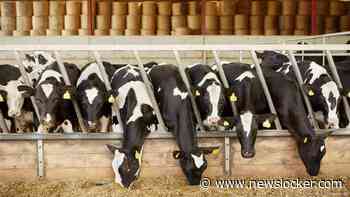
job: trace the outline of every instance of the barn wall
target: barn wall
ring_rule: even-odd
[[[112,179],[114,175],[111,166],[112,155],[105,146],[106,143],[120,143],[119,141],[101,140],[66,140],[62,141],[48,141],[44,142],[45,175],[48,180],[67,179],[89,179],[93,180]],[[258,137],[256,144],[256,156],[251,159],[243,159],[240,154],[240,145],[236,139],[232,139],[232,175],[237,177],[252,176],[307,176],[306,172],[296,150],[295,144],[293,139],[289,137]],[[27,180],[32,180],[36,178],[36,148],[35,143],[26,141],[0,142],[0,181]],[[141,176],[150,177],[157,177],[165,175],[183,176],[182,172],[177,161],[172,158],[172,151],[177,149],[177,145],[173,139],[147,139],[144,147],[144,151]],[[327,141],[327,153],[323,161],[320,174],[325,175],[350,176],[350,160],[349,143],[350,137],[330,137]],[[211,155],[207,156],[209,164],[204,176],[214,177],[215,176],[224,176],[223,167],[224,163],[223,148],[224,138],[201,138],[199,143],[203,146],[216,145],[221,145],[221,150],[219,155]]]

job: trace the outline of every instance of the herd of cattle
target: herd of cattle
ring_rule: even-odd
[[[77,117],[72,104],[72,99],[76,99],[89,132],[105,132],[110,131],[124,133],[122,148],[109,143],[107,147],[115,155],[112,164],[115,174],[115,181],[128,188],[139,175],[144,141],[145,137],[158,126],[157,118],[150,98],[138,66],[114,64],[102,62],[113,90],[107,90],[97,63],[91,62],[81,70],[76,64],[64,63],[72,85],[66,86],[56,60],[47,52],[35,52],[27,55],[23,63],[32,85],[24,84],[19,68],[14,65],[0,65],[0,106],[11,132],[27,132],[37,130],[44,133],[51,132],[71,132],[79,130]],[[340,90],[332,78],[327,67],[306,59],[298,61],[304,84],[303,89],[298,86],[289,58],[281,53],[269,51],[257,54],[261,61],[261,66],[275,106],[277,114],[271,114],[260,81],[253,65],[241,63],[223,63],[223,70],[229,84],[229,89],[224,87],[219,77],[216,65],[195,64],[186,67],[186,72],[206,130],[234,130],[237,134],[241,147],[241,156],[248,159],[256,155],[254,146],[258,129],[273,127],[272,123],[278,114],[283,128],[288,129],[295,138],[299,154],[309,174],[314,176],[319,173],[320,163],[326,152],[325,139],[330,133],[316,134],[307,114],[301,91],[307,92],[319,126],[326,129],[335,129],[348,126],[341,97],[348,96],[350,85],[350,70],[347,66],[350,60],[346,59],[336,62],[344,88]],[[187,89],[177,67],[173,65],[151,62],[144,65],[148,76],[152,84],[154,93],[166,126],[175,137],[180,150],[173,152],[174,159],[179,159],[181,167],[190,184],[199,184],[202,174],[207,167],[207,162],[204,155],[212,153],[208,149],[198,146],[196,138],[196,123]],[[122,123],[119,125],[118,119],[111,109],[112,102],[118,103]],[[40,115],[40,122],[34,113],[29,97],[34,96]],[[237,106],[238,114],[234,115],[231,108],[231,101]]]

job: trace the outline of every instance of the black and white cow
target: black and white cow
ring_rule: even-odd
[[[0,96],[1,94],[0,103],[0,107],[6,120],[9,129],[13,131],[16,130],[16,132],[33,131],[33,108],[29,99],[25,99],[23,96],[23,92],[20,91],[16,88],[24,84],[19,69],[16,65],[10,65],[6,64],[4,65],[0,65]]]
[[[195,125],[192,108],[184,82],[182,80],[177,67],[173,65],[162,64],[154,66],[148,71],[152,82],[157,101],[160,107],[160,110],[166,125],[170,132],[172,132],[175,137],[180,149],[179,151],[174,151],[173,155],[175,159],[179,159],[182,170],[186,176],[188,181],[192,185],[198,185],[201,179],[202,174],[207,167],[207,161],[204,155],[210,153],[207,149],[205,152],[202,148],[198,147],[195,129]]]
[[[260,83],[253,70],[250,70],[250,66],[246,64],[236,63],[223,63],[223,70],[230,86],[229,90],[226,90],[226,97],[231,101],[235,103],[239,114],[230,121],[226,118],[224,119],[229,121],[231,126],[235,126],[236,130],[241,146],[241,155],[245,158],[252,158],[255,154],[255,142],[258,129],[261,124],[265,123],[266,127],[269,127],[271,123],[274,119],[275,115],[266,112],[264,104],[266,101]],[[229,117],[233,115],[230,105],[226,102],[224,116]]]
[[[123,131],[120,128],[120,126],[115,114],[113,114],[113,118],[112,127],[114,132],[123,132],[123,143],[121,149],[111,144],[107,145],[109,149],[114,155],[112,166],[115,173],[115,181],[124,187],[128,188],[138,178],[141,168],[141,161],[144,139],[151,131],[157,122],[156,118],[149,95],[147,94],[147,90],[145,84],[142,80],[140,72],[135,66],[127,65],[116,70],[112,77],[111,82],[113,93],[119,105],[123,128]]]
[[[55,62],[47,67],[41,74],[38,80],[34,85],[34,88],[26,86],[19,87],[20,90],[26,90],[26,96],[34,95],[39,110],[40,116],[40,124],[38,130],[45,133],[55,131],[59,128],[62,128],[64,132],[73,132],[76,127],[77,120],[71,100],[73,89],[72,87],[68,87],[66,86],[61,73],[59,71],[57,62]],[[80,70],[76,65],[68,63],[63,63],[66,69],[71,83],[75,85],[80,74]]]
[[[76,85],[77,88],[76,93],[76,97],[78,102],[80,106],[81,112],[89,131],[94,131],[98,130],[102,132],[107,132],[109,125],[111,113],[111,103],[108,102],[108,99],[111,95],[107,90],[101,73],[98,66],[96,62],[93,62],[86,65],[82,70],[81,74],[78,79]],[[108,76],[108,80],[111,80],[112,76],[116,69],[113,65],[107,62],[103,62],[103,66]]]
[[[216,73],[210,66],[201,64],[195,64],[187,67],[186,72],[189,77],[190,82],[195,96],[197,105],[198,105],[202,120],[205,127],[210,130],[214,130],[218,128],[218,125],[222,119],[224,109],[225,99],[225,95],[223,86]]]
[[[263,72],[279,117],[283,128],[287,128],[293,135],[296,141],[299,154],[309,175],[315,176],[319,173],[321,161],[326,152],[325,143],[325,138],[332,132],[327,132],[321,135],[316,135],[316,134],[309,121],[306,113],[298,84],[294,79],[281,73],[275,71],[269,67],[263,67]],[[265,96],[260,96],[260,99],[259,105],[266,109],[259,109],[266,113],[269,111],[268,106],[265,99],[261,99]],[[262,95],[262,89],[261,87],[254,90],[254,94]],[[250,65],[246,64],[246,70],[251,72]]]
[[[316,113],[316,118],[321,128],[330,128],[334,129],[339,128],[339,116],[340,92],[336,84],[329,74],[327,70],[322,66],[312,61],[299,61],[298,64],[303,80],[305,90],[309,96],[310,101],[313,109]],[[258,55],[262,60],[262,67],[272,67],[276,71],[282,73],[296,79],[293,71],[292,66],[287,56],[276,52],[268,51]]]

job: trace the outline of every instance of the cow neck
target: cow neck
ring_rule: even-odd
[[[143,146],[144,142],[144,137],[145,139],[146,134],[144,131],[146,130],[146,126],[141,123],[139,122],[141,121],[136,121],[138,122],[134,122],[128,125],[127,126],[123,135],[123,148],[128,149],[126,150],[131,150],[136,147],[140,147]]]

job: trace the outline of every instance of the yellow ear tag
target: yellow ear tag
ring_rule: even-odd
[[[262,125],[263,125],[264,128],[271,128],[271,124],[269,120],[265,120]]]
[[[307,143],[308,139],[306,136],[304,139],[304,143]]]
[[[66,100],[70,100],[71,98],[71,96],[69,92],[67,91],[66,91],[63,96],[64,99]]]
[[[195,92],[195,96],[200,96],[200,93],[197,89]]]
[[[231,97],[230,95],[230,101],[232,102],[236,102],[238,98],[236,97],[235,93],[232,93]]]
[[[314,92],[311,90],[309,90],[308,93],[309,96],[314,96]]]
[[[176,159],[178,159],[180,155],[180,152],[178,152],[175,156]]]
[[[224,121],[223,125],[225,126],[229,126],[230,125],[228,121]]]
[[[109,99],[108,97],[108,102],[110,103],[114,103],[115,101],[115,99],[113,95],[110,95]]]
[[[220,149],[218,148],[217,148],[213,150],[212,153],[214,155],[218,155],[220,153]]]
[[[348,98],[350,98],[350,92],[348,92],[347,95]]]
[[[4,102],[4,97],[3,99],[2,95],[0,95],[0,102]]]
[[[135,151],[135,158],[138,160],[142,159],[141,158],[141,154],[137,151]]]

